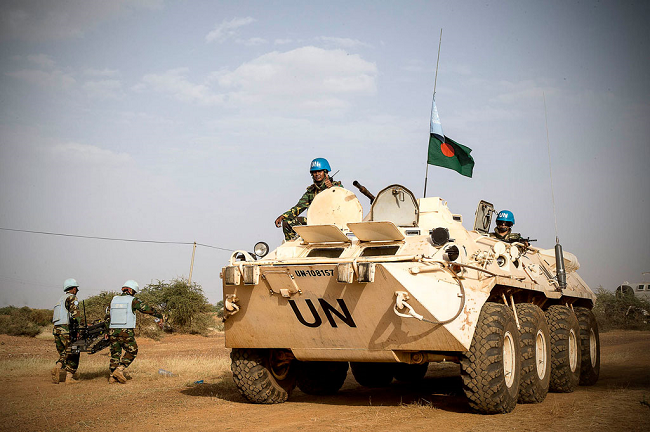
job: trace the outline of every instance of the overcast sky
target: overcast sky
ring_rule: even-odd
[[[419,197],[423,192],[432,95],[440,28],[443,32],[436,101],[445,135],[471,148],[476,163],[473,178],[430,166],[427,196],[441,196],[471,230],[477,203],[482,198],[516,214],[516,231],[538,240],[536,247],[553,247],[555,235],[543,93],[546,99],[558,234],[564,249],[576,254],[581,264],[580,274],[592,288],[614,288],[624,280],[637,281],[650,269],[648,218],[650,211],[650,3],[625,1],[324,1],[60,1],[4,0],[0,7],[0,228],[105,237],[178,242],[197,242],[226,249],[248,249],[261,239],[275,248],[283,237],[272,221],[296,202],[311,181],[308,170],[311,159],[325,156],[348,189],[356,179],[375,193],[389,184],[403,184]],[[0,305],[51,307],[61,294],[63,281],[71,276],[79,280],[81,300],[104,290],[117,290],[127,278],[146,284],[189,274],[192,246],[186,245],[103,241],[0,230]],[[230,256],[228,251],[198,246],[193,275],[212,303],[221,299],[220,270]],[[359,194],[365,213],[370,208],[367,199]]]

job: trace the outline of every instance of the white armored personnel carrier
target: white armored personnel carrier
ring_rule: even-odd
[[[461,216],[452,214],[441,198],[417,198],[403,186],[391,185],[377,194],[365,219],[360,202],[353,192],[337,186],[317,194],[307,214],[307,225],[294,227],[298,235],[269,253],[236,251],[222,271],[226,346],[231,348],[232,371],[236,385],[246,399],[257,404],[286,402],[296,385],[305,393],[316,395],[335,394],[343,384],[350,368],[358,384],[370,387],[389,386],[393,379],[412,381],[423,379],[431,362],[459,362],[464,391],[473,410],[483,413],[506,413],[518,404],[543,402],[548,390],[571,393],[579,384],[590,385],[598,380],[600,365],[599,333],[592,309],[596,297],[577,273],[578,261],[572,254],[540,249],[502,242],[487,235],[493,211],[491,204],[480,201],[473,230],[464,229]]]

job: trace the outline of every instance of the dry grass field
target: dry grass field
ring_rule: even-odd
[[[601,379],[594,387],[581,387],[572,394],[550,394],[542,404],[518,405],[511,414],[488,416],[471,413],[460,388],[459,370],[456,365],[431,366],[425,379],[418,385],[394,384],[386,389],[367,389],[358,385],[350,375],[338,395],[323,397],[309,396],[296,389],[288,402],[280,405],[255,405],[246,403],[235,387],[229,368],[229,353],[220,334],[210,337],[179,335],[166,336],[160,342],[142,338],[138,340],[140,351],[130,370],[132,378],[127,384],[108,384],[108,349],[93,355],[81,354],[80,383],[70,386],[50,383],[49,370],[57,357],[53,341],[46,336],[36,338],[0,336],[0,430],[71,431],[87,430],[100,431],[130,430],[159,431],[211,430],[228,431],[285,430],[342,431],[426,430],[467,431],[512,430],[523,431],[590,431],[597,430],[650,431],[650,332],[612,331],[601,335],[602,347]],[[165,377],[158,374],[160,368],[173,372],[175,376]]]

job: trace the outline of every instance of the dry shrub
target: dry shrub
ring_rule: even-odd
[[[650,330],[650,303],[646,300],[633,295],[617,294],[599,287],[596,292],[597,300],[593,311],[601,330],[604,331],[616,329],[639,330]]]

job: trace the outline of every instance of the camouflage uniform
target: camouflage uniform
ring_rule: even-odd
[[[283,223],[283,232],[287,241],[294,239],[296,234],[292,227],[296,225],[306,225],[306,217],[299,217],[300,214],[310,206],[315,196],[319,193],[328,188],[324,180],[320,182],[311,184],[295,206],[290,209],[281,215],[284,216]],[[337,186],[342,187],[342,182],[331,180],[332,186]]]
[[[53,333],[56,346],[59,356],[57,363],[60,363],[62,368],[68,372],[75,373],[78,367],[80,354],[79,353],[73,354],[68,353],[67,350],[71,342],[70,325],[64,324],[66,325],[55,325],[53,328]],[[65,302],[65,307],[69,314],[70,324],[74,323],[74,327],[78,328],[81,320],[76,294],[69,294]]]
[[[109,330],[110,354],[110,370],[111,374],[120,366],[127,368],[133,361],[136,357],[138,350],[138,346],[135,337],[134,329],[128,328],[113,328]],[[139,311],[146,314],[152,315],[157,318],[163,318],[162,314],[153,308],[147,305],[135,297],[132,302],[132,312]],[[122,348],[125,352],[122,357]],[[129,295],[125,293],[120,295]]]

